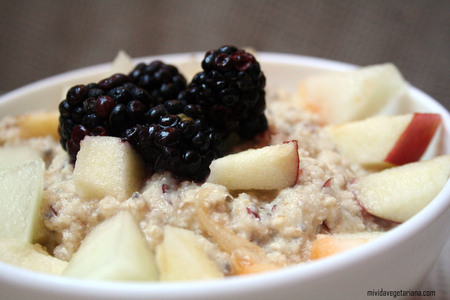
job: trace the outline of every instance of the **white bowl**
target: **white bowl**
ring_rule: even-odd
[[[48,275],[25,270],[0,262],[0,299],[31,299],[36,300],[59,299],[63,300],[70,299],[215,299],[326,299],[331,298],[362,299],[367,297],[368,293],[375,291],[402,291],[418,290],[425,277],[432,268],[449,236],[450,214],[450,184],[448,183],[438,196],[418,214],[381,237],[367,244],[340,254],[314,262],[286,268],[282,270],[259,275],[232,277],[222,280],[215,281],[180,283],[131,283],[86,281]],[[12,114],[18,114],[42,108],[56,109],[62,95],[62,87],[80,83],[87,83],[101,79],[110,67],[110,63],[69,72],[33,83],[0,97],[0,118]],[[267,86],[280,86],[294,92],[298,80],[305,75],[326,70],[347,70],[355,66],[321,59],[283,54],[259,53],[258,59],[267,78]],[[416,88],[411,87],[409,99],[396,108],[398,113],[417,111],[440,113],[444,124],[441,134],[441,153],[450,153],[450,115],[443,106]],[[176,65],[189,77],[194,71],[192,61],[197,66],[203,55],[199,53],[148,57],[135,60],[148,62],[157,58]]]

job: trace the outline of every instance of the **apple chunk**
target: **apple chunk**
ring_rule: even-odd
[[[430,143],[436,131],[441,123],[442,117],[438,114],[415,113],[413,116],[411,121],[401,135],[394,146],[384,160],[395,165],[400,165],[416,161],[420,159]]]
[[[401,165],[419,160],[427,149],[437,129],[441,122],[441,117],[439,114],[427,113],[415,113],[395,116],[376,116],[364,120],[345,123],[343,124],[326,126],[326,130],[336,145],[337,149],[344,155],[354,162],[366,166],[378,166]]]
[[[217,159],[212,162],[210,166],[211,171],[207,181],[209,182],[223,185],[232,190],[245,189],[260,189],[264,190],[277,189],[281,189],[295,185],[297,181],[299,169],[299,164],[298,145],[297,141],[291,141],[278,145],[274,145],[256,149],[251,149]]]
[[[45,166],[43,160],[39,158],[24,164],[9,168],[0,170],[0,238],[12,238],[24,242],[33,242],[36,238],[41,228],[40,211],[43,191]]]
[[[142,182],[144,174],[144,164],[139,155],[134,150],[130,144],[122,142],[120,138],[105,136],[87,136],[80,142],[80,150],[77,155],[76,163],[73,176],[75,186],[81,197],[88,198],[95,198],[100,199],[107,195],[111,195],[121,200],[131,196],[134,191],[138,190]]]
[[[156,248],[156,258],[160,273],[161,280],[166,281],[195,280],[207,279],[222,278],[223,274],[218,267],[206,254],[201,248],[194,232],[185,229],[168,226],[164,226],[164,241]]]
[[[20,138],[26,138],[41,137],[49,135],[53,137],[54,139],[59,140],[58,128],[59,122],[59,111],[44,111],[42,112],[30,113],[17,117],[17,124],[20,130]]]
[[[5,146],[5,147],[0,148],[0,171],[26,164],[33,161],[40,160],[41,158],[38,152],[34,150],[27,147],[9,147]]]
[[[120,50],[113,61],[111,66],[110,73],[110,74],[119,73],[128,74],[134,67],[134,63],[132,59],[124,50]]]
[[[338,253],[343,252],[364,244],[383,234],[382,232],[359,232],[357,233],[348,233],[328,235],[322,234],[318,234],[316,238],[312,243],[310,251],[310,259],[315,260],[321,258],[327,257]]]
[[[50,255],[38,244],[26,243],[12,239],[0,239],[0,261],[20,267],[35,271],[56,275],[60,275],[67,266],[68,263]]]
[[[125,211],[120,212],[98,225],[86,236],[77,252],[73,256],[63,274],[64,276],[88,279],[103,280],[128,281],[157,280],[158,274],[153,252],[148,246],[139,226],[134,220],[129,212]]]
[[[339,72],[328,72],[311,76],[304,79],[299,83],[298,90],[298,97],[301,105],[304,108],[318,113],[320,120],[323,124],[334,124],[363,119],[372,115],[379,111],[391,101],[403,94],[406,90],[407,85],[401,74],[393,64],[389,63],[364,67],[349,71]]]
[[[437,196],[447,182],[450,175],[450,155],[443,155],[430,160],[411,163],[370,174],[361,178],[355,182],[357,198],[361,205],[370,213],[381,218],[397,222],[404,222],[422,209],[432,200]]]

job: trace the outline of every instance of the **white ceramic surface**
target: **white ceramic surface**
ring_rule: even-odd
[[[41,274],[0,263],[0,300],[30,299],[37,300],[46,299],[131,299],[294,299],[367,299],[367,291],[402,291],[419,290],[424,279],[435,263],[443,246],[449,238],[450,212],[450,183],[443,190],[425,209],[409,220],[378,239],[355,249],[315,262],[291,267],[267,274],[229,278],[219,281],[196,282],[171,284],[167,283],[132,283],[100,282],[77,280]],[[62,88],[79,83],[88,83],[103,78],[110,68],[110,64],[101,65],[66,73],[31,84],[0,97],[0,118],[9,114],[17,114],[41,108],[56,108],[62,97]],[[346,64],[313,58],[282,54],[260,53],[258,57],[267,78],[268,87],[279,86],[294,92],[298,80],[305,75],[326,70],[343,70],[355,67]],[[444,125],[441,134],[441,153],[450,153],[450,115],[440,104],[415,88],[410,87],[410,97],[395,108],[398,113],[411,111],[436,112],[442,114]],[[188,77],[195,72],[202,54],[179,54],[142,58],[135,61],[148,61],[159,59],[177,65]]]

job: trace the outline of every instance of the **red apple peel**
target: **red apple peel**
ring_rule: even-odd
[[[425,152],[437,129],[441,123],[442,119],[439,114],[425,113],[415,113],[411,121],[394,146],[385,159],[386,162],[396,165],[401,165],[419,160]]]

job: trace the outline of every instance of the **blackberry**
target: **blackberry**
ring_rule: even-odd
[[[166,64],[158,60],[156,60],[148,64],[142,63],[138,64],[128,75],[131,81],[138,86],[148,91],[151,96],[155,98],[158,104],[161,104],[168,100],[176,99],[179,93],[186,88],[187,82],[185,78],[178,70],[175,66]]]
[[[115,74],[96,83],[91,83],[87,85],[76,85],[69,89],[64,100],[60,103],[59,108],[60,115],[59,122],[59,127],[60,141],[62,146],[66,151],[74,162],[80,147],[80,141],[87,135],[97,135],[120,136],[128,128],[136,124],[143,123],[147,111],[152,107],[156,105],[156,100],[145,90],[132,83],[127,75],[121,74]]]
[[[176,178],[197,181],[203,181],[209,173],[209,166],[212,160],[220,156],[223,142],[223,135],[213,127],[200,118],[194,116],[200,113],[195,107],[189,106],[184,106],[180,101],[174,100],[156,106],[148,111],[147,124],[139,124],[128,129],[123,135],[122,140],[131,143],[135,148],[143,156],[150,166],[153,172],[164,171],[170,171]]]
[[[211,161],[223,154],[225,139],[233,132],[244,138],[252,138],[258,133],[267,129],[267,121],[264,114],[265,106],[265,78],[258,63],[251,54],[232,46],[224,46],[218,49],[207,52],[202,62],[203,71],[195,75],[189,86],[176,67],[157,61],[146,64],[140,63],[128,74],[115,74],[98,82],[85,85],[77,85],[69,89],[64,100],[59,104],[59,131],[61,144],[74,162],[80,147],[80,141],[86,136],[116,136],[129,143],[140,153],[154,172],[169,171],[176,177],[183,180],[203,181],[207,177]]]
[[[258,62],[252,54],[232,46],[224,46],[215,50],[207,51],[201,64],[203,71],[196,74],[185,91],[180,92],[178,99],[189,104],[197,104],[202,106],[208,121],[219,129],[229,134],[235,132],[245,138],[252,138],[258,133],[267,129],[267,121],[264,114],[265,106],[265,77]]]

